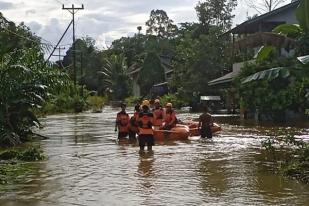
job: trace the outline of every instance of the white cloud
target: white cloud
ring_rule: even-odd
[[[76,27],[77,37],[88,35],[98,41],[98,46],[102,48],[110,44],[113,40],[125,36],[132,35],[137,31],[136,27],[141,25],[145,31],[145,23],[149,17],[151,9],[162,9],[166,11],[169,16],[176,23],[197,21],[196,13],[194,8],[199,0],[107,0],[69,0],[16,0],[6,1],[0,0],[0,8],[2,4],[5,9],[2,11],[5,17],[18,23],[23,22],[27,25],[38,35],[56,44],[72,18],[71,14],[67,11],[62,9],[62,2],[66,7],[70,7],[73,3],[79,7],[83,1],[86,10],[80,11],[76,14]],[[246,19],[248,13],[251,17],[255,12],[247,7],[244,0],[240,0],[238,6],[234,12],[235,16],[234,25],[240,23]],[[65,44],[72,42],[72,33],[70,30],[62,43]]]

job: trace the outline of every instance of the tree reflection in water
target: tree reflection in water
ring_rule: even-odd
[[[228,189],[228,177],[229,175],[225,167],[226,163],[227,165],[227,160],[210,160],[206,158],[205,158],[200,164],[198,173],[201,179],[201,186],[205,193],[211,196],[216,197],[223,196],[224,194]]]

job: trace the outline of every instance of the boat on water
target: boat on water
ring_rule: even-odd
[[[170,130],[165,130],[155,129],[154,132],[154,137],[155,141],[159,141],[176,140],[187,140],[190,134],[190,130],[188,126],[186,125],[177,125],[177,126],[173,128]]]
[[[189,127],[190,135],[191,136],[199,136],[200,134],[199,130],[198,129],[198,122],[194,121],[183,121],[185,122],[180,123]],[[213,134],[218,132],[221,131],[221,126],[219,124],[215,123],[213,123],[213,127],[212,125],[211,130]]]
[[[184,140],[188,140],[189,135],[190,136],[199,136],[200,134],[198,128],[198,122],[190,121],[186,121],[188,122],[182,122],[181,124],[177,124],[176,127],[175,127],[170,130],[153,129],[154,137],[155,141],[159,142],[168,141]],[[212,133],[215,133],[221,131],[221,126],[216,123],[214,123],[211,129],[212,129]],[[124,141],[126,140],[122,140],[120,141]]]

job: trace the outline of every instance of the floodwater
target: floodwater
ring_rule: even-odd
[[[114,118],[117,111],[108,107],[100,114],[85,113],[76,115],[62,115],[50,116],[41,120],[45,127],[39,132],[51,138],[41,141],[41,146],[48,158],[43,162],[29,163],[33,171],[20,178],[17,182],[0,188],[0,206],[55,206],[130,205],[191,205],[309,205],[309,186],[275,174],[263,156],[260,143],[265,137],[266,131],[273,128],[268,128],[256,126],[242,126],[235,124],[222,123],[223,131],[211,140],[194,138],[184,142],[174,142],[158,144],[154,147],[154,152],[141,154],[137,145],[117,142],[114,130]],[[184,119],[192,115],[183,114],[179,116]],[[309,130],[303,128],[301,133],[308,134]]]

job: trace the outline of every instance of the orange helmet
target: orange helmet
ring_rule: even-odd
[[[143,101],[141,106],[148,106],[149,108],[150,104],[149,100],[145,100]]]

